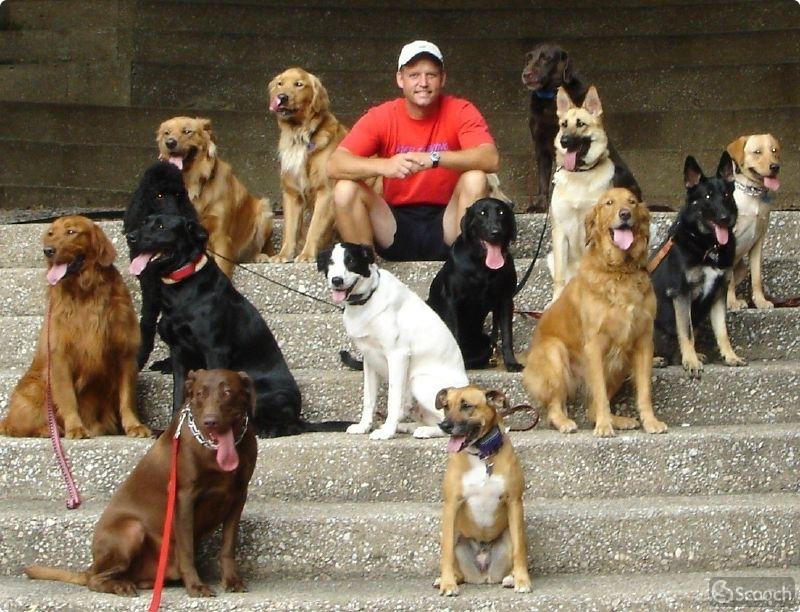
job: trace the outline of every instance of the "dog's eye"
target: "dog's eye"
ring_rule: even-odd
[[[472,410],[473,406],[467,402],[463,400],[461,401],[460,410],[463,412],[468,412]]]
[[[163,194],[161,193],[157,193],[156,195],[157,199],[161,199],[163,198]]]
[[[756,155],[761,155],[762,153],[763,152],[759,149],[752,152]]]
[[[582,120],[578,119],[576,121],[576,127],[578,127],[579,128],[584,126],[585,124]]]
[[[706,201],[707,200],[711,199],[711,195],[712,195],[711,193],[707,193],[705,196]]]
[[[772,153],[777,153],[777,149],[773,147],[771,150]]]
[[[301,81],[297,81],[295,84],[296,87],[300,88],[304,86],[304,83]]]
[[[74,235],[76,232],[76,230],[72,229],[68,229],[67,231],[67,235]]]
[[[187,128],[186,127],[183,131],[184,134],[189,135],[193,133],[193,131]]]
[[[504,215],[504,210],[500,209],[498,209],[497,214],[501,216]]]
[[[485,216],[487,215],[487,211],[484,209],[479,212],[480,215]]]
[[[606,203],[607,206],[611,206],[613,203],[613,202],[610,198]]]
[[[161,230],[165,229],[164,228],[163,224],[159,222],[160,223],[157,223],[156,229]]]

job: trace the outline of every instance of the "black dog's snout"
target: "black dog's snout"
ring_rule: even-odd
[[[338,276],[336,277],[331,278],[331,284],[335,287],[340,287],[345,284],[344,283],[344,278]]]
[[[137,240],[137,232],[133,231],[132,231],[125,234],[126,240],[129,244],[134,244]]]
[[[769,169],[774,173],[778,173],[780,169],[780,164],[770,164]]]
[[[48,258],[50,258],[54,256],[56,252],[56,251],[55,247],[49,246],[43,248],[44,255]]]
[[[452,420],[448,419],[445,419],[439,423],[439,426],[442,431],[448,434],[451,434],[454,426]]]
[[[628,221],[632,218],[632,213],[630,209],[624,208],[619,211],[619,218],[624,221]]]
[[[177,140],[173,138],[169,138],[165,140],[165,144],[167,148],[171,150],[175,148],[177,145]]]

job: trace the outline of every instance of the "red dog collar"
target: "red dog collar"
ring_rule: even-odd
[[[207,256],[202,251],[194,261],[188,263],[166,276],[162,277],[162,282],[169,284],[173,284],[179,282],[192,275],[204,267],[207,262]]]

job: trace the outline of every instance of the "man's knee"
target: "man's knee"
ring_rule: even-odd
[[[487,196],[489,191],[489,186],[488,177],[486,173],[480,170],[470,170],[462,174],[459,180],[457,187],[458,191],[466,197],[471,198],[470,203],[475,200]]]
[[[338,212],[351,206],[358,196],[359,188],[358,182],[344,179],[336,181],[333,192],[333,199],[334,205]]]

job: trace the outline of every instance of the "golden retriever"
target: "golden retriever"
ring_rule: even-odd
[[[280,136],[278,147],[281,166],[281,179],[284,226],[281,250],[271,260],[275,262],[305,262],[315,261],[318,251],[325,247],[332,237],[334,221],[333,194],[333,183],[328,177],[325,169],[328,158],[348,131],[331,112],[328,93],[316,76],[300,68],[294,67],[286,70],[272,79],[268,86],[270,101],[268,109],[276,115]],[[294,257],[298,243],[304,235],[306,240],[298,256]],[[312,214],[307,229],[304,222],[308,211]]]
[[[201,222],[209,234],[208,246],[217,264],[228,277],[232,275],[234,262],[257,261],[266,261],[271,248],[271,237],[273,225],[273,214],[269,199],[253,197],[236,177],[230,165],[218,157],[211,121],[207,119],[178,116],[165,121],[159,126],[156,136],[159,152],[159,159],[171,162],[181,169],[188,194],[198,213]]]
[[[651,375],[653,359],[653,333],[656,299],[646,267],[647,263],[650,217],[647,207],[627,189],[615,188],[604,193],[585,218],[586,250],[576,274],[553,305],[545,311],[534,332],[522,382],[534,399],[547,408],[550,424],[563,433],[575,432],[576,424],[565,412],[567,400],[583,378],[589,396],[588,419],[595,424],[594,435],[605,437],[614,435],[614,428],[631,429],[638,426],[638,420],[610,414],[610,401],[632,369],[636,387],[638,408],[644,430],[650,433],[663,433],[668,427],[654,416],[651,400]]]
[[[68,439],[120,433],[120,426],[129,437],[145,437],[150,435],[149,429],[142,425],[136,413],[136,360],[140,339],[137,317],[128,290],[113,263],[116,254],[113,246],[100,227],[82,215],[59,218],[48,227],[43,238],[44,252],[47,262],[50,355],[48,357],[48,324],[43,325],[33,363],[12,392],[7,417],[0,422],[0,434],[23,437],[45,437],[49,435],[45,397],[49,362],[52,397],[55,407],[59,429]]]

